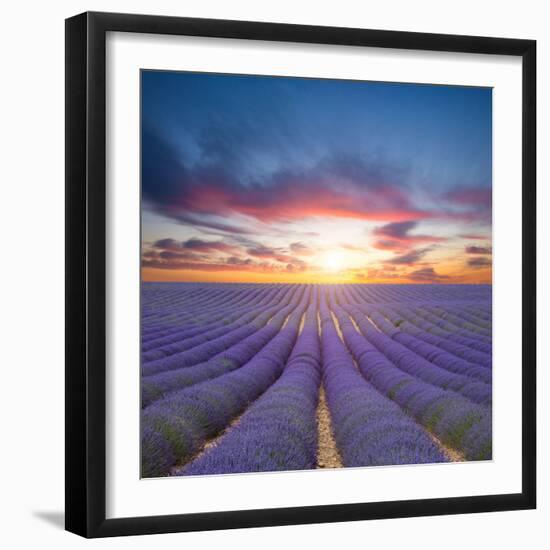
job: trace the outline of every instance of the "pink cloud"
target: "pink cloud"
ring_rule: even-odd
[[[330,217],[385,221],[395,221],[412,220],[433,217],[433,213],[416,208],[412,203],[404,190],[390,186],[361,189],[357,186],[343,185],[335,189],[325,184],[311,185],[301,182],[288,182],[275,187],[265,186],[257,186],[249,189],[239,188],[231,189],[213,184],[197,186],[193,188],[173,206],[174,214],[180,210],[201,214],[227,215],[231,213],[238,213],[253,217],[265,223],[314,217]]]
[[[457,189],[446,193],[445,198],[449,201],[458,205],[465,206],[469,206],[491,208],[492,202],[492,189],[461,188],[463,189]]]

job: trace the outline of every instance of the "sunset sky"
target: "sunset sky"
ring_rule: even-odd
[[[272,77],[218,75],[177,72],[142,71],[142,279],[146,281],[355,282],[386,283],[491,283],[492,90],[488,88],[455,87]]]

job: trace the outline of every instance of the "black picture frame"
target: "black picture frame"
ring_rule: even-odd
[[[529,509],[536,507],[536,117],[536,42],[532,40],[449,35],[220,20],[88,12],[66,19],[66,530],[87,537],[99,537],[329,522]],[[509,494],[337,505],[330,505],[113,519],[106,519],[106,439],[106,158],[105,145],[106,35],[108,31],[281,41],[290,42],[506,55],[520,57],[522,61],[523,96],[522,145],[522,213],[523,217],[522,270],[523,281],[522,296],[522,492]]]

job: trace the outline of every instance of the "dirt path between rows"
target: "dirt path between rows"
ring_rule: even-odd
[[[466,460],[465,456],[460,452],[443,444],[441,440],[432,433],[430,431],[426,430],[431,439],[435,442],[446,457],[452,462],[465,462]]]
[[[325,392],[322,386],[320,392],[319,402],[317,410],[318,440],[317,463],[317,468],[341,468],[343,465],[332,431],[332,424],[329,409],[327,404]]]

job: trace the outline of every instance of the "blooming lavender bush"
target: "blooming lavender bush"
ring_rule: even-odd
[[[491,439],[491,414],[488,408],[472,403],[457,393],[443,390],[419,380],[396,367],[375,347],[366,340],[355,328],[351,320],[342,308],[335,306],[333,310],[339,322],[343,337],[363,376],[381,392],[389,397],[449,446],[463,453],[468,460],[490,459],[492,450]],[[478,433],[477,438],[473,438],[472,433]]]
[[[273,317],[268,324],[247,337],[219,353],[209,360],[190,367],[183,367],[178,369],[165,371],[158,374],[144,377],[142,383],[142,407],[146,407],[152,402],[165,394],[226,373],[243,365],[264,348],[267,343],[279,332],[287,317],[298,306],[295,301],[289,305],[279,310]]]
[[[186,462],[198,451],[207,438],[216,434],[220,431],[273,383],[282,372],[297,336],[300,322],[305,307],[303,305],[292,313],[286,324],[274,338],[251,360],[239,369],[219,377],[176,392],[156,401],[142,412],[142,476],[149,477],[167,474],[166,464],[172,465],[176,460],[169,460],[169,455],[182,462]],[[150,441],[152,437],[159,438],[166,442],[170,453],[157,468],[146,452],[151,446]]]
[[[332,452],[338,465],[357,467],[383,465],[447,462],[453,460],[483,460],[492,459],[492,289],[486,285],[349,285],[153,283],[142,286],[141,468],[143,477],[312,469],[326,464],[320,452]]]
[[[316,415],[320,378],[320,351],[316,307],[309,307],[304,325],[281,377],[251,406],[235,426],[231,428],[217,443],[189,465],[180,470],[178,474],[197,475],[246,472],[309,469],[315,467],[317,447]]]
[[[330,311],[323,303],[320,308],[323,367],[323,380],[332,417],[335,436],[345,466],[359,466],[430,463],[447,461],[446,457],[424,430],[395,404],[381,394],[360,375],[337,332]]]
[[[147,362],[180,352],[191,348],[204,342],[212,340],[234,328],[238,327],[255,320],[259,325],[277,310],[281,303],[287,303],[291,296],[293,291],[289,291],[286,298],[281,295],[277,301],[272,300],[265,305],[262,300],[255,304],[235,307],[229,306],[217,309],[216,313],[208,316],[208,324],[204,326],[194,326],[149,342],[142,348],[142,362]],[[195,320],[195,324],[201,314],[197,310]]]

